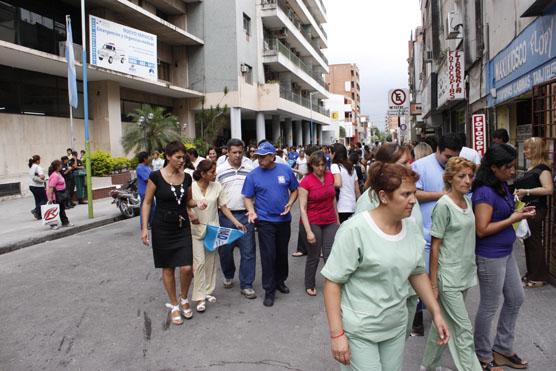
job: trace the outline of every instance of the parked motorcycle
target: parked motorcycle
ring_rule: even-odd
[[[128,181],[124,186],[116,185],[116,189],[110,191],[110,195],[114,200],[111,202],[118,207],[125,219],[126,218],[131,218],[139,215],[140,211],[140,206],[141,202],[137,187],[137,179],[135,178]]]

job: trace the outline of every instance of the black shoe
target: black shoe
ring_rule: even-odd
[[[414,337],[417,336],[421,337],[424,336],[423,314],[423,312],[421,311],[416,313],[413,321],[412,328],[410,336]]]
[[[270,294],[271,293],[266,293],[265,296],[265,300],[264,298],[263,304],[264,306],[269,307],[273,306],[275,297],[274,293]]]
[[[290,290],[283,282],[279,284],[276,287],[277,290],[284,294],[286,294],[290,293]]]

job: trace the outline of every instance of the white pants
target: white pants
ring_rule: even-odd
[[[198,301],[205,300],[206,295],[212,295],[215,289],[217,269],[216,262],[216,252],[210,252],[206,251],[203,245],[203,240],[199,240],[195,238],[192,238],[193,248],[193,269],[194,275],[193,286],[192,301]]]

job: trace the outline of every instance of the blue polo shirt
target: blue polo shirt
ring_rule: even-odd
[[[142,200],[143,198],[144,200],[145,191],[146,193],[147,181],[148,181],[151,170],[149,166],[143,164],[139,164],[136,169],[136,173],[138,181],[137,182],[138,192]]]
[[[256,168],[247,175],[242,189],[242,193],[245,197],[254,198],[255,204],[255,210],[258,216],[258,220],[270,222],[286,222],[291,220],[291,212],[284,216],[280,215],[283,211],[288,201],[290,193],[294,191],[298,188],[298,182],[291,168],[286,165],[276,163],[272,169],[264,169],[260,167]]]

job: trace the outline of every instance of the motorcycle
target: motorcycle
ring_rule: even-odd
[[[129,181],[124,185],[116,185],[116,189],[110,191],[110,196],[114,199],[111,204],[116,204],[122,214],[125,218],[131,218],[139,215],[140,211],[140,207],[141,201],[138,191],[137,186],[137,179],[135,178]]]

